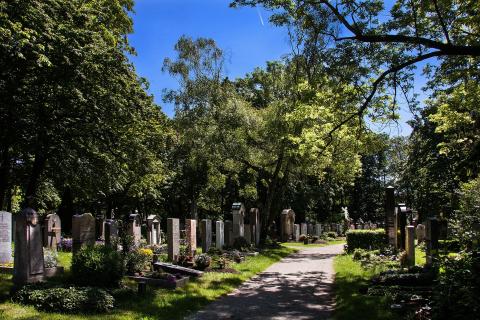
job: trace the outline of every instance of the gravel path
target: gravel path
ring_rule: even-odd
[[[334,302],[332,287],[334,273],[333,268],[333,258],[343,250],[343,244],[323,247],[303,249],[299,252],[289,256],[274,264],[258,275],[243,284],[230,294],[219,299],[210,304],[203,310],[188,318],[192,320],[229,319],[293,319],[297,320],[310,319],[331,319]]]

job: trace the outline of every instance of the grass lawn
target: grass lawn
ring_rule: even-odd
[[[237,274],[207,273],[201,278],[193,280],[185,287],[174,290],[158,289],[150,289],[145,296],[130,296],[117,301],[118,307],[111,314],[97,315],[67,315],[38,312],[32,307],[27,307],[12,303],[8,300],[8,291],[11,285],[11,276],[0,276],[0,319],[51,319],[55,320],[96,319],[140,319],[144,320],[157,319],[180,319],[193,312],[200,309],[210,302],[230,292],[244,281],[250,278],[296,250],[289,248],[283,247],[278,249],[269,249],[254,257],[247,257],[243,263],[231,265],[241,273]],[[59,258],[67,271],[70,267],[71,254],[61,254]]]
[[[368,320],[387,319],[398,319],[400,318],[391,312],[386,298],[369,296],[359,293],[359,288],[367,283],[370,278],[383,270],[364,270],[358,262],[352,260],[352,255],[339,255],[334,260],[334,268],[336,273],[335,280],[336,307],[334,317],[337,320],[362,319]]]
[[[326,242],[328,243],[320,244],[308,244],[306,245],[302,242],[286,242],[282,243],[283,246],[290,247],[298,248],[307,247],[321,247],[331,245],[346,243],[344,239],[335,239],[337,240],[333,240]]]

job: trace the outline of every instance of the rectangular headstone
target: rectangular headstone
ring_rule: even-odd
[[[300,229],[301,236],[302,235],[307,235],[308,231],[307,228],[307,224],[305,223],[301,223],[300,226],[301,231]]]
[[[411,225],[410,225],[406,227],[406,241],[405,246],[407,255],[408,265],[409,266],[414,266],[415,264],[415,246],[414,242],[415,236],[415,227]]]
[[[398,204],[398,205],[395,211],[396,218],[397,236],[397,248],[401,249],[405,249],[406,230],[407,220],[407,208],[405,204]]]
[[[261,230],[260,219],[260,212],[258,208],[251,208],[250,211],[249,215],[250,227],[252,231],[252,243],[254,243],[257,247],[260,243],[260,234]]]
[[[228,220],[227,219],[224,223],[224,231],[225,243],[228,247],[232,247],[233,245],[233,225],[232,221]]]
[[[12,214],[8,212],[4,211],[0,211],[0,264],[9,264],[13,262],[12,253]]]
[[[216,244],[216,248],[219,249],[223,249],[224,243],[224,222],[222,221],[216,221]]]
[[[167,221],[167,227],[168,249],[168,259],[171,261],[175,261],[178,259],[180,246],[180,226],[179,219],[175,218],[168,218]]]
[[[435,257],[438,256],[439,244],[439,221],[435,218],[428,218],[426,222],[426,234],[425,238],[426,250],[426,264],[431,265]]]
[[[75,253],[80,249],[82,245],[89,245],[93,246],[95,243],[95,218],[89,213],[85,213],[80,215],[74,215],[72,218],[72,252]]]
[[[210,219],[204,219],[201,221],[202,237],[202,252],[204,253],[208,252],[209,248],[211,247],[212,241],[212,224]]]
[[[313,225],[311,224],[307,224],[307,232],[309,235],[313,235],[314,234]]]
[[[187,254],[190,256],[194,256],[196,252],[197,246],[197,237],[196,233],[197,225],[197,221],[194,219],[186,219],[185,225],[186,231],[186,240]]]
[[[243,204],[241,203],[234,203],[232,206],[233,228],[233,237],[234,239],[238,237],[244,237],[244,224],[245,208]]]
[[[111,219],[107,219],[105,222],[105,245],[109,246],[116,242],[119,236],[118,223],[116,220]]]
[[[416,235],[418,243],[420,243],[424,241],[425,239],[425,225],[421,224],[418,224],[416,230]]]
[[[131,236],[133,239],[135,245],[137,246],[140,244],[141,238],[141,219],[139,214],[130,214],[129,217],[127,234]]]
[[[250,243],[251,245],[252,240],[251,242],[251,229],[249,224],[245,224],[244,227],[245,227],[244,230],[244,237],[249,245]]]
[[[297,242],[299,241],[300,233],[300,225],[298,224],[294,224],[294,241]]]

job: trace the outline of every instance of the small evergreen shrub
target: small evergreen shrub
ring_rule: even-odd
[[[240,237],[235,238],[233,244],[233,248],[237,250],[243,251],[247,251],[250,249],[250,245],[245,238],[240,236]]]
[[[107,312],[113,309],[115,300],[111,295],[104,290],[91,287],[47,288],[43,288],[35,286],[25,286],[15,294],[13,298],[14,301],[25,305],[33,305],[38,311],[69,313],[98,313]]]
[[[307,237],[307,235],[303,234],[302,233],[299,237],[299,241],[302,242],[304,242]]]
[[[387,245],[387,236],[384,229],[377,229],[375,230],[350,230],[346,233],[347,249],[347,253],[352,253],[356,248],[371,250],[380,249]]]
[[[110,247],[104,246],[92,246],[94,247],[84,246],[73,256],[71,269],[74,281],[77,285],[105,287],[118,287],[119,284],[124,274],[124,263],[121,253],[118,252]]]
[[[195,257],[195,264],[198,269],[203,270],[210,266],[212,260],[211,257],[206,254],[201,254]]]
[[[44,253],[44,267],[47,268],[52,268],[57,267],[58,263],[58,255],[56,251],[46,248],[45,247],[43,251]]]
[[[336,232],[330,231],[328,233],[327,231],[327,236],[328,238],[332,238],[334,239],[338,237],[336,236],[338,236]]]

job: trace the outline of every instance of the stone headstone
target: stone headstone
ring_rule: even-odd
[[[37,282],[43,280],[44,272],[44,265],[42,233],[38,215],[32,208],[25,208],[20,214],[16,215],[15,238],[14,270],[13,281],[15,285],[21,285],[27,283]]]
[[[223,249],[224,243],[224,233],[225,235],[224,228],[224,222],[222,221],[216,221],[216,225],[215,223],[216,229],[216,248],[219,249]]]
[[[186,235],[186,239],[187,255],[191,257],[195,255],[196,254],[197,244],[197,236],[196,232],[197,226],[197,220],[193,219],[186,219],[185,222]]]
[[[117,221],[113,219],[107,219],[105,222],[105,245],[109,246],[116,242],[119,236],[119,226],[118,221]]]
[[[80,249],[82,245],[89,245],[93,246],[95,243],[95,218],[89,213],[85,213],[80,215],[74,215],[72,218],[72,252],[75,253]]]
[[[388,237],[388,243],[392,246],[397,247],[397,232],[395,226],[395,194],[394,187],[389,186],[385,188],[385,230]]]
[[[415,264],[415,245],[414,241],[415,237],[415,227],[412,225],[410,225],[406,227],[406,241],[405,246],[407,255],[408,265],[409,266],[414,266]]]
[[[426,264],[430,266],[435,258],[438,254],[439,246],[439,221],[435,218],[428,218],[426,222],[426,232],[425,236],[426,252]]]
[[[245,226],[244,231],[244,237],[249,245],[250,244],[252,243],[251,238],[252,237],[250,225],[248,224],[243,225]]]
[[[294,224],[294,241],[297,242],[299,241],[300,233],[300,225],[298,224]]]
[[[312,224],[307,224],[307,233],[310,235],[314,235],[314,230],[312,229],[314,229]]]
[[[167,228],[168,250],[168,259],[171,261],[176,261],[178,260],[180,245],[180,226],[179,219],[175,218],[168,218],[167,221]]]
[[[314,234],[318,237],[320,237],[322,234],[322,225],[320,224],[316,224],[314,230]]]
[[[249,214],[250,227],[252,231],[251,233],[252,235],[252,243],[254,243],[257,247],[260,243],[261,230],[260,219],[260,212],[258,208],[251,208]]]
[[[57,251],[57,246],[61,240],[61,222],[60,218],[57,214],[53,213],[46,216],[44,221],[43,238],[43,246]]]
[[[4,211],[0,211],[0,264],[9,264],[13,262],[12,253],[12,214],[8,212]]]
[[[301,223],[300,226],[300,231],[301,235],[307,235],[307,224],[305,223]]]
[[[418,243],[420,243],[424,241],[425,239],[425,225],[421,224],[418,224],[416,230],[416,235]]]
[[[204,219],[201,221],[202,237],[202,252],[205,253],[210,249],[212,242],[212,224],[210,219]]]
[[[156,215],[149,215],[147,218],[147,243],[150,245],[154,245],[161,244],[161,230],[160,219],[161,218]]]
[[[243,204],[241,203],[233,203],[232,207],[233,227],[233,237],[234,239],[238,237],[244,237],[244,226],[245,208]]]
[[[405,204],[398,204],[398,205],[395,211],[396,222],[397,238],[397,248],[401,249],[405,249],[406,234],[407,216],[408,209]]]
[[[233,225],[232,221],[228,220],[227,219],[224,223],[224,229],[225,243],[228,247],[232,247],[233,245],[234,238],[233,237]]]
[[[105,236],[104,231],[105,218],[104,215],[98,215],[96,216],[95,217],[95,227],[96,233],[95,238],[99,240],[105,240]]]
[[[281,214],[281,240],[284,241],[288,241],[293,238],[295,217],[295,212],[291,209],[284,209]]]
[[[130,214],[127,229],[127,234],[131,236],[133,239],[135,245],[137,246],[140,244],[141,238],[141,219],[139,214],[135,213],[136,214]]]

